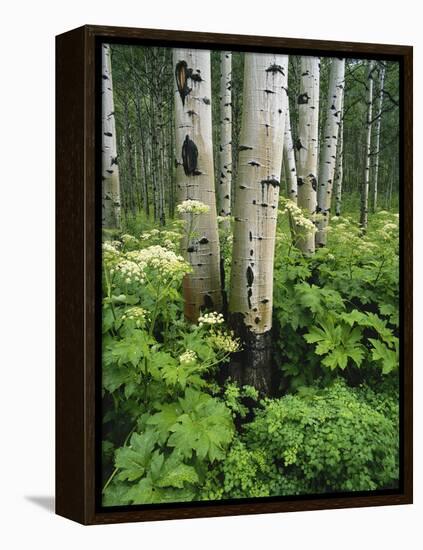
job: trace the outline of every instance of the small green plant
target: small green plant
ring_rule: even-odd
[[[268,458],[278,469],[282,483],[279,493],[284,494],[283,483],[297,493],[314,493],[373,490],[377,488],[395,487],[398,479],[398,447],[399,443],[398,426],[398,410],[394,398],[379,397],[369,389],[351,389],[339,378],[326,388],[304,387],[296,395],[288,395],[278,400],[266,400],[252,423],[247,426],[245,440],[250,449],[266,449]],[[372,407],[363,397],[371,398]]]

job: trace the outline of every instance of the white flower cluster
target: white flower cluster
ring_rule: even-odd
[[[127,253],[127,258],[136,264],[142,272],[149,268],[155,269],[163,276],[171,277],[184,274],[190,271],[190,267],[180,255],[176,255],[175,252],[166,249],[159,245],[154,245],[143,249]]]
[[[233,353],[237,352],[240,348],[240,342],[234,336],[233,332],[227,333],[218,332],[216,333],[212,333],[207,339],[210,345],[220,351],[227,353]]]
[[[152,237],[156,237],[160,235],[160,231],[157,229],[151,229],[153,230],[143,232],[140,236],[140,240],[148,240],[152,238]]]
[[[126,284],[136,283],[141,284],[145,283],[144,271],[139,264],[133,261],[124,259],[120,262],[113,268],[110,271],[111,274],[116,274],[120,275]]]
[[[285,200],[282,208],[281,213],[290,215],[297,229],[299,228],[303,229],[308,232],[312,232],[316,231],[316,227],[313,221],[305,216],[304,213],[300,207],[298,207],[296,203],[290,200]]]
[[[224,322],[224,318],[222,314],[220,313],[214,312],[210,312],[212,313],[204,313],[206,314],[200,316],[198,320],[199,324],[199,328],[205,325],[218,325],[223,323]]]
[[[177,205],[177,209],[179,213],[183,213],[198,214],[206,213],[210,210],[209,206],[199,201],[190,199],[182,202],[181,204]]]
[[[193,363],[197,360],[197,355],[194,351],[187,349],[184,353],[180,355],[179,360],[179,361],[181,365],[185,365]]]
[[[384,225],[383,230],[386,231],[393,231],[397,230],[398,226],[394,223],[388,223]]]
[[[118,257],[120,253],[117,249],[117,244],[114,240],[114,242],[109,241],[105,241],[102,245],[102,247],[103,255],[108,258]]]
[[[129,320],[134,322],[137,327],[144,327],[148,312],[144,309],[138,306],[133,306],[135,307],[128,308],[122,316],[123,321]]]
[[[132,243],[133,244],[137,243],[137,239],[133,235],[127,234],[123,234],[121,237],[122,241],[125,245],[128,244]]]

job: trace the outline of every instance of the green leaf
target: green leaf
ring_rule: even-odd
[[[152,416],[147,420],[147,425],[155,426],[157,430],[161,441],[163,444],[166,440],[170,432],[170,428],[175,424],[178,418],[182,413],[182,407],[177,403],[163,404],[160,411]]]
[[[176,455],[172,455],[164,464],[160,478],[156,484],[160,487],[173,487],[182,489],[185,483],[191,484],[195,484],[199,482],[199,479],[196,471],[194,467],[181,463]]]
[[[378,340],[371,338],[368,339],[372,344],[372,356],[375,361],[382,361],[382,373],[387,374],[398,368],[399,362],[399,356],[397,348],[393,350],[388,348],[387,345]]]
[[[224,450],[232,439],[234,431],[230,410],[222,403],[206,394],[187,389],[184,399],[180,399],[181,407],[186,412],[179,417],[177,421],[170,429],[172,433],[168,440],[168,446],[173,447],[185,458],[191,458],[193,451],[202,460],[207,457],[211,462],[224,458],[225,454]]]
[[[144,475],[152,457],[153,450],[157,441],[157,435],[153,430],[149,430],[143,434],[134,433],[131,437],[130,446],[118,448],[115,455],[115,465],[120,471],[118,476],[119,480],[124,480],[133,481],[140,478]]]

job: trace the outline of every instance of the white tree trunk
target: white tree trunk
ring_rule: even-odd
[[[295,144],[297,157],[298,205],[309,213],[312,219],[315,215],[317,206],[318,160],[318,128],[319,106],[320,62],[319,57],[301,57],[301,69],[300,92],[298,98],[298,137]],[[309,255],[315,252],[315,231],[296,228],[297,244],[303,253]]]
[[[283,147],[283,162],[285,170],[285,175],[287,183],[287,188],[288,198],[296,203],[297,201],[297,173],[296,168],[294,148],[292,136],[290,115],[289,106],[289,101],[287,100],[285,120],[284,140]]]
[[[320,156],[320,163],[318,183],[317,211],[321,218],[317,221],[316,244],[317,247],[325,246],[327,242],[327,229],[329,222],[336,161],[336,157],[339,129],[341,123],[342,113],[342,105],[344,86],[345,64],[345,59],[333,58],[331,62],[327,103],[327,111],[323,134],[322,150]]]
[[[335,171],[335,188],[334,192],[335,196],[335,216],[341,216],[342,200],[342,194],[343,172],[343,116],[341,116],[341,123],[339,129],[337,152],[336,166]]]
[[[360,223],[360,225],[363,231],[367,230],[368,218],[368,198],[369,192],[370,170],[371,151],[372,117],[373,87],[373,64],[370,60],[368,64],[366,88],[366,103],[367,107],[366,126],[366,139],[365,162],[365,171],[363,181],[361,187]]]
[[[108,228],[116,228],[120,227],[121,204],[120,203],[120,188],[119,173],[117,155],[115,122],[112,75],[111,67],[110,48],[109,44],[103,44],[102,47],[102,226]]]
[[[220,254],[217,223],[212,138],[211,89],[210,51],[196,49],[173,49],[173,58],[175,81],[175,113],[176,131],[175,135],[177,198],[179,203],[188,199],[200,201],[209,207],[209,212],[197,215],[183,214],[188,228],[193,220],[189,238],[184,244],[184,254],[194,271],[184,278],[185,317],[195,323],[202,309],[220,311],[222,306],[220,270]]]
[[[381,126],[384,91],[385,67],[383,64],[380,69],[380,73],[379,84],[380,87],[379,92],[378,104],[377,117],[375,128],[374,167],[373,197],[372,206],[373,212],[377,211],[378,189],[378,176],[379,172],[380,152],[380,142]]]
[[[284,55],[245,53],[243,107],[239,152],[238,172],[235,190],[234,213],[234,233],[229,308],[231,321],[242,339],[244,347],[243,382],[254,385],[265,392],[269,391],[271,383],[270,332],[272,324],[273,269],[275,240],[287,99],[286,93],[288,58]]]
[[[217,187],[218,201],[218,207],[217,211],[219,216],[227,217],[231,215],[231,193],[232,171],[232,95],[231,91],[232,65],[232,56],[231,52],[225,51],[221,52],[220,67],[220,136],[219,159],[219,182]],[[224,222],[223,227],[229,229],[229,220]]]

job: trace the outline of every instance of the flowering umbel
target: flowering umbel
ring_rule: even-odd
[[[199,201],[190,199],[182,202],[181,204],[177,205],[177,209],[179,213],[200,214],[209,212],[210,208],[209,206]]]

